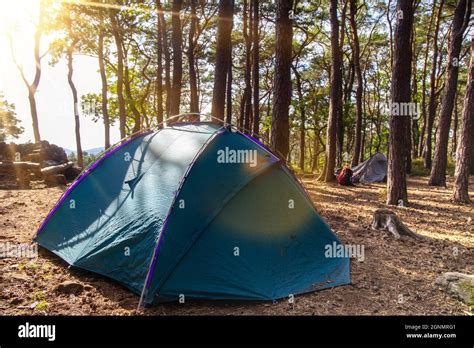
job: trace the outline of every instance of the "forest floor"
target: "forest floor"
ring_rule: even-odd
[[[331,184],[315,183],[309,179],[304,180],[319,212],[344,243],[364,245],[365,255],[364,261],[351,260],[351,284],[295,297],[295,304],[290,304],[286,299],[273,302],[235,302],[189,301],[184,304],[165,304],[146,309],[142,314],[149,315],[409,315],[467,315],[471,313],[468,306],[450,297],[433,285],[434,279],[445,272],[454,271],[474,274],[474,206],[454,204],[450,202],[453,178],[448,178],[448,188],[428,188],[426,177],[411,177],[408,182],[410,207],[392,207],[410,229],[428,238],[419,241],[408,238],[396,240],[386,232],[372,230],[370,226],[373,212],[379,208],[385,208],[386,184],[375,184],[347,188]],[[134,315],[138,302],[138,297],[113,281],[88,272],[66,267],[65,263],[51,253],[40,248],[38,259],[0,258],[0,315],[60,314],[65,315]],[[31,190],[0,190],[0,243],[29,243],[39,224],[63,192],[64,188],[48,188],[39,185]],[[78,295],[57,293],[56,286],[65,281],[72,281],[83,285],[83,291]]]

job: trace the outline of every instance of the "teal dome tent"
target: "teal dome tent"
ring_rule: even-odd
[[[191,123],[175,123],[154,131],[146,131],[123,141],[111,149],[80,175],[49,213],[36,234],[35,241],[73,266],[103,275],[119,282],[141,297],[141,303],[147,305],[161,301],[174,301],[183,296],[188,299],[270,300],[350,283],[349,259],[325,257],[326,246],[340,245],[339,240],[317,213],[305,190],[284,163],[258,140],[233,129],[210,122]]]

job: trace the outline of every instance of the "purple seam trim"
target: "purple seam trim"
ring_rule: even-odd
[[[224,131],[217,132],[212,136],[206,142],[199,152],[196,154],[196,158],[191,163],[183,177],[183,180],[180,186],[177,190],[172,203],[170,207],[169,211],[166,217],[154,251],[153,258],[152,262],[147,273],[147,277],[145,287],[143,293],[144,293],[148,290],[156,264],[157,256],[159,252],[162,238],[166,229],[169,219],[171,215],[174,204],[184,184],[185,180],[191,169],[195,163],[209,143],[213,140],[218,136],[225,133],[225,129]]]
[[[108,152],[102,157],[93,164],[90,168],[85,170],[74,182],[64,193],[59,200],[51,210],[43,221],[43,222],[37,231],[34,238],[36,238],[46,225],[53,215],[66,199],[73,190],[76,187],[94,170],[106,159],[119,150],[130,143],[138,138],[152,133],[151,131],[139,135],[128,140]]]

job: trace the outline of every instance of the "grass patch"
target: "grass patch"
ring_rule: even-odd
[[[40,301],[37,305],[36,304],[35,310],[42,311],[46,310],[49,306],[49,303],[45,300]]]
[[[25,263],[25,268],[35,270],[35,269],[39,269],[41,266],[36,262],[32,261],[30,262],[26,264]]]
[[[53,279],[53,274],[49,272],[50,273],[47,273],[43,275],[42,274],[42,278],[45,280],[48,280]]]
[[[45,299],[45,295],[43,291],[38,291],[33,294],[34,300],[39,301],[44,301]]]
[[[412,160],[412,167],[411,174],[409,175],[416,176],[429,176],[430,174],[430,169],[428,169],[424,167],[424,162],[423,158],[419,157],[421,158],[416,158]],[[447,168],[446,173],[450,176],[454,176],[455,167],[455,163],[454,160],[450,157],[448,157]]]
[[[417,158],[412,160],[411,176],[429,176],[430,172],[430,170],[424,167],[424,163],[423,158]]]
[[[474,286],[473,286],[467,282],[459,282],[459,287],[467,294],[466,303],[472,310],[474,307]]]
[[[382,200],[385,201],[387,197],[387,188],[385,187],[380,189],[379,190],[379,194]]]

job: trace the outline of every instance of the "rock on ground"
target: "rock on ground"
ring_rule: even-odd
[[[448,294],[462,301],[472,307],[474,306],[474,275],[470,275],[457,272],[447,272],[442,275],[436,279],[435,284],[439,286],[445,290]]]

